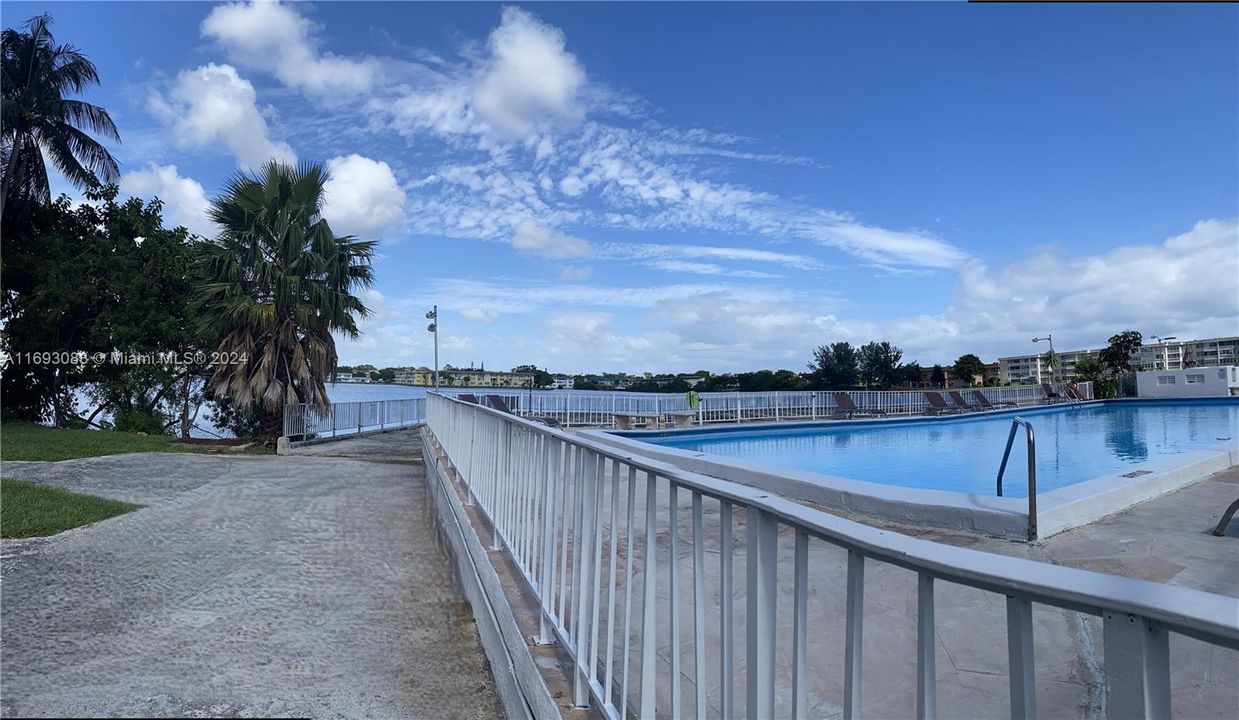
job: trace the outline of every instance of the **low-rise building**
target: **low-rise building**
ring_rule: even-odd
[[[552,376],[552,389],[574,389],[574,380],[573,376],[565,374],[556,374]]]
[[[443,387],[528,388],[534,379],[532,373],[518,373],[468,368],[457,368],[446,366],[439,370],[439,383]],[[416,368],[401,368],[395,372],[395,382],[420,386],[431,387],[435,385],[434,370],[423,366]]]
[[[1239,366],[1199,366],[1174,370],[1155,370],[1141,371],[1137,373],[1137,396],[1143,398],[1216,397],[1220,396],[1239,395]]]
[[[1235,364],[1239,359],[1239,337],[1221,337],[1208,339],[1183,341],[1171,340],[1142,345],[1131,357],[1131,365],[1139,370],[1175,370],[1194,367],[1211,367]],[[1083,356],[1100,354],[1101,348],[1057,352],[1059,365],[1052,374],[1045,353],[999,358],[999,376],[1002,384],[1037,384],[1042,382],[1065,381],[1075,378],[1075,365]]]

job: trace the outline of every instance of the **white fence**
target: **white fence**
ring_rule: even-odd
[[[974,598],[967,611],[973,639],[1005,632],[1011,718],[1036,717],[1034,607],[1050,606],[1101,618],[1106,715],[1111,718],[1170,717],[1171,635],[1179,635],[1239,651],[1239,600],[1174,586],[1123,578],[944,545],[884,531],[834,516],[756,489],[687,472],[516,417],[438,395],[429,396],[427,422],[435,456],[426,460],[450,468],[492,525],[495,549],[505,548],[541,607],[540,640],[558,639],[573,660],[574,704],[595,705],[607,718],[696,716],[807,717],[810,680],[823,676],[807,660],[838,662],[844,719],[862,716],[862,649],[901,663],[911,649],[865,638],[865,566],[888,564],[916,573],[915,638],[916,716],[936,716],[940,675],[936,670],[935,599],[970,588],[999,596],[1006,616]],[[822,593],[826,581],[846,590],[845,604],[811,604],[810,583]],[[837,581],[823,577],[836,567],[845,575]],[[964,703],[986,698],[970,690]],[[826,552],[839,559],[821,563]],[[994,714],[973,707],[969,714]],[[1038,634],[1047,626],[1039,614]],[[1049,650],[1039,638],[1038,653]]]
[[[300,438],[347,435],[375,429],[382,429],[423,422],[426,410],[426,398],[366,401],[333,403],[325,411],[311,404],[296,404],[284,406],[283,435],[287,437]]]
[[[556,392],[552,393],[511,391],[489,392],[483,389],[473,392],[479,397],[489,394],[502,396],[514,412],[526,417],[551,418],[565,425],[613,427],[616,413],[660,414],[674,412],[691,412],[696,414],[698,424],[793,420],[814,420],[839,416],[835,391],[793,391],[701,393],[698,408],[691,408],[686,394],[618,392]],[[848,391],[853,403],[860,408],[892,415],[926,413],[930,407],[923,391]],[[1043,401],[1046,395],[1039,385],[981,388],[989,401],[998,405],[1009,403],[1028,405]],[[1092,399],[1091,382],[1079,385],[1082,397]],[[959,391],[969,403],[974,402],[971,389]],[[1061,396],[1065,395],[1065,387],[1060,385],[1055,390]],[[471,391],[455,390],[457,395]]]
[[[500,395],[514,412],[525,417],[554,419],[564,425],[613,427],[616,413],[660,414],[678,412],[695,412],[697,424],[822,419],[840,416],[835,391],[790,391],[701,393],[698,408],[691,408],[686,394],[582,391],[574,392],[525,392],[509,390],[490,392],[486,389],[456,389],[442,390],[447,395],[472,394],[481,399],[488,395]],[[425,419],[425,398],[334,403],[326,411],[309,404],[287,405],[284,414],[284,435],[289,437],[332,436],[421,422]],[[926,413],[929,408],[923,391],[849,391],[848,395],[858,407],[891,415]],[[1037,404],[1046,397],[1041,387],[1015,386],[982,389],[993,404],[1015,403],[1021,405]],[[1079,385],[1083,398],[1092,399],[1091,383]],[[962,389],[966,401],[973,402],[971,391]],[[1055,390],[1060,395],[1066,394],[1062,385]]]

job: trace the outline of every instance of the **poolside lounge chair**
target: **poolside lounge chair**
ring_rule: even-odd
[[[475,395],[466,393],[466,394],[459,394],[456,398],[462,401],[474,404],[479,404],[477,399]]]
[[[949,391],[948,396],[955,406],[964,411],[969,411],[967,412],[982,410],[982,407],[970,404],[966,400],[959,391]]]
[[[847,392],[835,392],[834,396],[836,407],[834,414],[845,417],[849,419],[858,415],[867,416],[879,416],[884,417],[888,414],[884,411],[858,407]]]
[[[957,413],[962,412],[961,408],[949,406],[938,392],[925,391],[923,394],[930,406],[926,411],[928,414],[937,415],[948,413]]]
[[[1002,407],[1017,408],[1018,404],[1011,401],[1003,401],[996,404],[991,402],[981,390],[973,390],[974,399],[979,407],[984,410],[993,410]]]
[[[1217,526],[1213,531],[1213,535],[1221,537],[1225,535],[1227,526],[1239,509],[1239,498],[1231,504],[1223,514]]]
[[[1065,402],[1068,400],[1058,393],[1057,393],[1049,383],[1042,383],[1042,388],[1045,395],[1043,402],[1046,403],[1054,403]]]
[[[492,408],[508,414],[515,415],[515,414],[502,396],[496,395],[487,395],[483,397]]]

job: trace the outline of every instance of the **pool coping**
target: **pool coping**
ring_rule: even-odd
[[[1027,498],[1004,497],[919,488],[907,488],[650,444],[637,438],[686,434],[681,431],[627,431],[622,434],[601,430],[582,430],[592,439],[688,470],[752,486],[828,508],[907,525],[955,530],[1016,539],[1027,539],[1028,511]],[[1169,493],[1214,473],[1239,464],[1239,448],[1233,440],[1207,448],[1198,449],[1131,466],[1118,472],[1037,494],[1038,540],[1097,520],[1144,501]],[[793,429],[797,427],[843,427],[961,419],[959,415],[875,420],[822,421],[803,423],[752,423],[741,425],[745,429]],[[972,417],[991,417],[1054,408],[1049,406],[976,413]],[[1137,477],[1129,476],[1136,471],[1144,471]]]

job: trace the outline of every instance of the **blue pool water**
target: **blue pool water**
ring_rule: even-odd
[[[864,428],[855,424],[758,430],[740,428],[643,435],[641,439],[655,444],[860,480],[902,486],[994,495],[996,474],[1014,414],[998,413],[939,420],[876,422]],[[1038,492],[1121,472],[1130,467],[1196,449],[1211,448],[1239,440],[1239,398],[1177,402],[1137,401],[1022,410],[1017,414],[1031,422],[1036,434]],[[1005,496],[1026,497],[1026,454],[1023,429],[1015,441],[1004,484]]]

